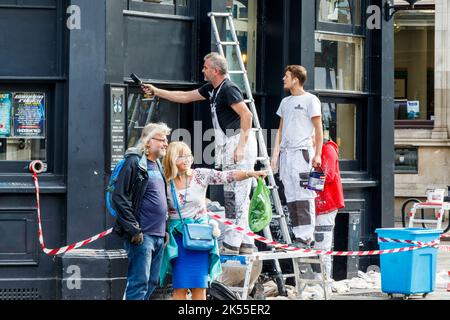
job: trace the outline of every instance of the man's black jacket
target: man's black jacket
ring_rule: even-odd
[[[130,239],[134,236],[142,232],[138,222],[139,218],[139,214],[143,198],[147,188],[149,177],[147,170],[147,162],[145,157],[138,153],[136,149],[128,150],[125,156],[125,162],[121,170],[116,183],[115,189],[112,195],[112,203],[117,213],[117,217],[114,230],[118,235],[126,239]]]

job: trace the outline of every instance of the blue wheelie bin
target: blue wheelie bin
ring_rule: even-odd
[[[429,293],[435,291],[435,281],[437,257],[438,248],[425,247],[417,250],[388,254],[380,255],[380,263],[382,292],[387,293],[391,296],[395,293],[405,295],[405,298],[412,294],[423,294],[424,298]],[[440,239],[439,238],[443,230],[415,228],[384,228],[375,230],[379,237],[403,240],[419,241],[425,243]],[[378,242],[380,250],[386,250],[405,247],[417,246],[413,244],[390,242]]]

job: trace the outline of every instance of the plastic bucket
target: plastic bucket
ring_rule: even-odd
[[[388,293],[413,294],[434,292],[435,286],[436,263],[438,248],[425,247],[417,250],[388,254],[380,255],[380,263],[382,292]],[[442,230],[414,228],[389,228],[385,229],[375,229],[379,237],[395,239],[418,241],[426,243],[439,239]],[[413,244],[390,242],[379,242],[378,243],[381,250],[386,250],[398,248],[417,246]]]

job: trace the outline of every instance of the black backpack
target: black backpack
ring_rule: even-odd
[[[239,297],[228,287],[224,284],[220,282],[216,281],[212,281],[209,288],[207,290],[207,300],[239,300]]]

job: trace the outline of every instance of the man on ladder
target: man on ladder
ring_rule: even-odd
[[[190,91],[170,91],[159,89],[152,85],[143,85],[144,92],[177,103],[188,103],[210,99],[211,113],[215,134],[215,166],[224,170],[253,170],[257,157],[257,143],[255,135],[252,129],[253,116],[245,103],[240,89],[227,77],[228,73],[227,60],[220,54],[214,52],[205,56],[204,61],[203,74],[208,83],[198,89]],[[242,228],[248,231],[248,219],[249,197],[251,190],[251,179],[240,182],[235,182],[224,187],[225,209],[226,217]],[[226,255],[251,254],[256,250],[253,239],[233,230],[227,230],[224,236],[223,247],[221,253]]]

